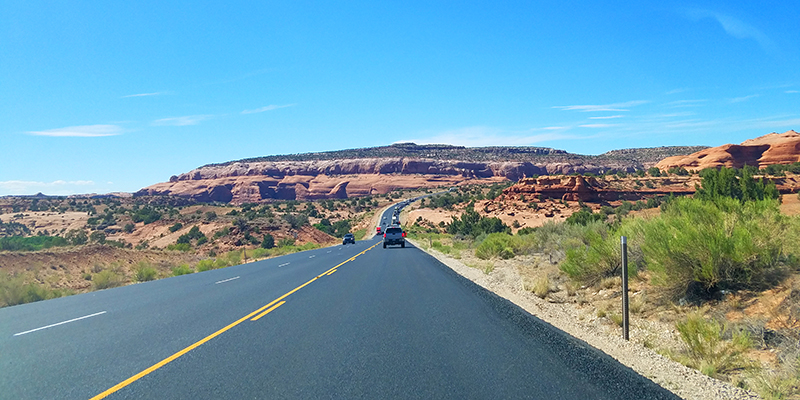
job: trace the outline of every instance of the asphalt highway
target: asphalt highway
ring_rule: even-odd
[[[509,302],[469,282],[414,246],[382,248],[379,236],[350,245],[319,249],[247,264],[68,297],[0,309],[0,399],[122,399],[421,398],[642,399],[678,399],[674,395],[602,353],[548,325]]]

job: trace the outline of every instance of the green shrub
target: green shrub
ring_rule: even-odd
[[[10,306],[44,300],[62,296],[64,293],[58,290],[50,290],[40,284],[34,283],[25,283],[22,277],[9,275],[10,274],[0,273],[0,306]]]
[[[207,259],[205,260],[200,260],[197,265],[196,268],[197,272],[202,272],[214,269],[214,260]]]
[[[679,361],[712,377],[721,374],[752,367],[751,363],[746,357],[744,353],[752,347],[752,340],[746,331],[730,332],[731,337],[730,341],[723,339],[725,333],[729,330],[727,325],[712,320],[708,320],[698,313],[692,313],[684,320],[677,323],[676,327],[686,347],[686,357],[679,358]]]
[[[111,270],[104,270],[95,274],[92,279],[94,289],[99,290],[116,287],[123,285],[125,281],[123,277],[119,275],[115,272]]]
[[[187,252],[192,250],[192,248],[191,244],[187,243],[178,243],[174,244],[171,244],[166,247],[166,250],[182,251]]]
[[[285,238],[280,239],[278,243],[278,247],[286,247],[293,246],[295,243],[295,239],[290,237],[283,237]]]
[[[157,270],[147,262],[142,261],[138,263],[135,269],[134,273],[134,277],[136,281],[141,282],[150,281],[155,279],[157,275]]]
[[[515,253],[514,249],[518,244],[518,240],[514,240],[519,237],[517,237],[504,233],[492,233],[487,235],[485,239],[481,241],[476,248],[475,253],[476,257],[485,260],[496,258],[509,259],[514,257]]]
[[[188,264],[182,264],[180,265],[172,268],[172,275],[174,276],[178,276],[188,274],[190,274],[194,272]]]
[[[270,234],[265,234],[261,243],[261,247],[264,249],[270,249],[274,247],[275,246],[275,242],[274,237]]]
[[[565,260],[560,264],[559,268],[572,279],[588,284],[597,284],[605,278],[613,277],[621,274],[621,249],[620,238],[622,231],[614,232],[603,230],[596,230],[586,229],[581,238],[582,242],[567,249]],[[628,271],[631,276],[635,276],[637,271],[637,261],[629,259]]]
[[[57,247],[70,245],[66,238],[55,236],[48,236],[44,235],[40,236],[24,237],[20,236],[0,237],[0,251],[34,251],[52,247]]]
[[[783,277],[786,251],[793,252],[797,251],[787,239],[793,236],[790,221],[780,213],[777,202],[773,200],[757,201],[743,203],[730,198],[719,198],[714,202],[680,198],[672,202],[659,217],[641,223],[643,238],[642,250],[650,270],[654,272],[654,282],[673,289],[676,295],[688,294],[705,297],[722,289],[761,289],[775,284]]]
[[[179,230],[183,227],[183,224],[180,222],[176,222],[175,224],[169,227],[169,231],[174,233],[175,232]]]

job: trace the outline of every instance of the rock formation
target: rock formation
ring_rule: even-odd
[[[665,170],[675,167],[682,167],[688,170],[701,170],[707,168],[730,167],[740,168],[746,165],[762,168],[772,164],[785,164],[800,162],[800,134],[791,130],[781,134],[773,133],[754,139],[746,140],[739,145],[729,144],[717,147],[708,148],[686,156],[678,156],[668,157],[657,163],[656,167]]]
[[[136,192],[134,196],[169,195],[200,202],[229,202],[237,204],[275,199],[292,199],[305,200],[339,198],[387,193],[395,189],[410,189],[449,186],[465,183],[492,182],[510,180],[515,181],[528,177],[543,175],[583,173],[596,173],[621,170],[630,172],[652,166],[666,155],[687,154],[699,147],[665,147],[645,149],[628,149],[610,152],[599,156],[586,156],[567,153],[561,150],[533,147],[500,147],[470,148],[442,145],[418,145],[408,143],[381,147],[294,155],[265,157],[207,165],[183,174],[173,176],[166,182],[153,185]],[[350,157],[354,155],[376,155],[372,157]]]
[[[633,186],[638,178],[626,178],[620,179],[612,177],[608,179],[579,176],[546,176],[548,177],[530,178],[523,179],[503,191],[504,195],[515,197],[522,195],[530,198],[559,199],[569,201],[600,202],[623,200],[634,201],[649,197],[672,194],[679,195],[691,194],[695,192],[695,184],[699,183],[699,177],[677,176],[650,178],[645,179],[651,183],[652,188]]]

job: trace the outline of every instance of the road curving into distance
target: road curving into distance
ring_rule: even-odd
[[[558,330],[511,303],[461,277],[429,255],[411,246],[382,249],[379,235],[352,245],[329,247],[241,265],[101,291],[0,309],[0,397],[19,399],[107,399],[382,398],[678,399],[671,393],[600,352]],[[391,218],[394,206],[383,214]]]

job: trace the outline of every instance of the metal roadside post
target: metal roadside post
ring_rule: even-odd
[[[627,236],[621,236],[622,269],[622,302],[623,324],[623,337],[625,340],[629,340],[629,305],[628,290],[627,245]]]

